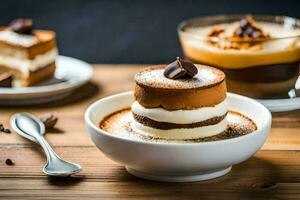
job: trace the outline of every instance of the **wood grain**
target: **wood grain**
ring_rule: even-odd
[[[194,198],[199,197],[207,199],[219,197],[220,193],[225,198],[231,199],[248,198],[269,198],[278,197],[282,198],[295,197],[300,187],[300,153],[297,151],[275,151],[267,150],[261,151],[244,163],[234,166],[231,172],[226,176],[208,181],[193,183],[156,183],[149,181],[145,181],[134,177],[125,172],[124,167],[111,161],[102,154],[99,150],[94,147],[56,147],[55,150],[62,156],[67,159],[80,163],[83,167],[83,171],[77,175],[67,179],[57,178],[51,178],[44,176],[41,170],[45,160],[36,147],[2,147],[0,160],[2,164],[0,166],[0,199],[12,198],[14,199],[28,197],[32,199],[37,198],[46,197],[49,199],[70,199],[75,197],[88,198],[96,197],[101,198],[110,198],[112,199],[123,198],[147,199],[160,197],[166,199],[176,193],[176,198]],[[15,164],[12,166],[3,165],[4,160],[8,157],[11,158]]]
[[[51,112],[60,118],[56,130],[46,134],[49,142],[62,157],[81,164],[83,168],[82,172],[70,178],[65,179],[49,178],[42,173],[42,169],[45,159],[40,149],[35,145],[14,133],[8,134],[0,133],[0,199],[72,199],[76,198],[85,199],[105,198],[110,199],[125,199],[129,198],[138,199],[214,199],[218,198],[231,199],[296,199],[300,197],[300,111],[274,114],[272,128],[269,138],[262,150],[249,160],[233,167],[232,171],[226,176],[208,181],[193,183],[158,183],[135,178],[127,173],[122,165],[115,163],[104,156],[92,143],[85,130],[83,117],[85,109],[93,102],[103,97],[132,89],[134,85],[133,78],[134,74],[144,66],[140,65],[96,65],[95,73],[91,82],[79,89],[71,96],[63,100],[44,105],[19,107],[0,107],[0,122],[7,126],[11,115],[16,112],[30,112],[40,117]],[[6,166],[5,161],[8,157],[14,161],[14,166]]]
[[[68,159],[78,162],[83,166],[83,171],[79,174],[69,179],[49,178],[43,175],[41,171],[41,167],[45,161],[41,155],[31,147],[24,149],[16,147],[4,150],[4,156],[0,159],[2,163],[4,158],[9,155],[16,165],[10,166],[1,166],[0,199],[13,198],[13,199],[26,197],[35,198],[47,197],[49,199],[69,199],[79,196],[83,198],[94,197],[110,198],[112,199],[130,197],[137,199],[147,199],[160,197],[166,199],[176,193],[176,198],[218,198],[220,193],[225,198],[233,199],[246,198],[255,198],[259,197],[264,198],[278,197],[282,198],[291,197],[291,194],[296,194],[300,187],[299,151],[261,151],[249,160],[241,164],[235,166],[229,174],[223,177],[204,182],[192,183],[180,183],[176,184],[156,183],[139,179],[127,174],[122,166],[114,163],[103,156],[98,150],[93,147],[82,148],[70,147],[59,147],[55,149],[59,154]],[[24,157],[11,157],[12,156],[22,154]]]

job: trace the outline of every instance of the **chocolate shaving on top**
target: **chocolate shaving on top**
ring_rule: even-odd
[[[164,73],[164,76],[170,79],[174,79],[185,78],[193,78],[198,72],[198,70],[196,66],[192,63],[186,60],[180,59],[182,58],[177,57],[175,61],[166,66]]]
[[[9,26],[11,29],[13,31],[17,33],[27,35],[31,35],[32,33],[32,20],[30,19],[16,19],[11,22],[10,22]]]
[[[240,19],[239,25],[234,31],[233,36],[233,40],[234,38],[239,39],[246,40],[261,39],[263,40],[264,39],[270,38],[269,34],[263,32],[263,30],[259,27],[255,21],[252,16],[247,16],[247,17],[241,20]]]
[[[214,27],[207,35],[208,37],[208,41],[207,41],[209,44],[221,49],[237,49],[258,50],[262,49],[262,42],[266,39],[270,38],[270,35],[262,30],[257,24],[253,18],[252,16],[247,16],[247,17],[241,20],[240,21],[238,25],[233,31],[231,34],[226,33],[226,29],[218,27]]]

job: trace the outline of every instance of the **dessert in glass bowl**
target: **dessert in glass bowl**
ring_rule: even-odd
[[[229,91],[257,98],[270,98],[283,96],[287,96],[288,91],[294,87],[299,74],[300,48],[299,35],[300,37],[300,20],[282,16],[247,16],[237,15],[227,16],[214,16],[198,18],[186,21],[180,24],[178,28],[179,37],[184,54],[190,60],[196,63],[207,64],[221,69],[225,72]]]

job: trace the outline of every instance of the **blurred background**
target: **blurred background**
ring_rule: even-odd
[[[35,28],[56,30],[60,54],[75,57],[91,63],[166,63],[173,59],[177,55],[182,55],[178,41],[176,27],[181,21],[190,18],[199,16],[219,14],[242,14],[246,13],[259,14],[287,15],[293,17],[300,17],[300,1],[292,0],[211,0],[150,0],[118,0],[53,0],[49,1],[35,0],[1,0],[0,24],[5,25],[14,18],[33,18]]]

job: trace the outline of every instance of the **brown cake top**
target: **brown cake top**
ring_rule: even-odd
[[[151,66],[136,74],[135,79],[136,84],[144,86],[153,88],[172,89],[191,89],[208,88],[217,85],[222,82],[223,82],[225,78],[225,74],[221,71],[215,68],[204,65],[196,65],[198,71],[196,75],[192,78],[170,79],[164,76],[164,72],[166,65],[154,65],[156,66]]]

